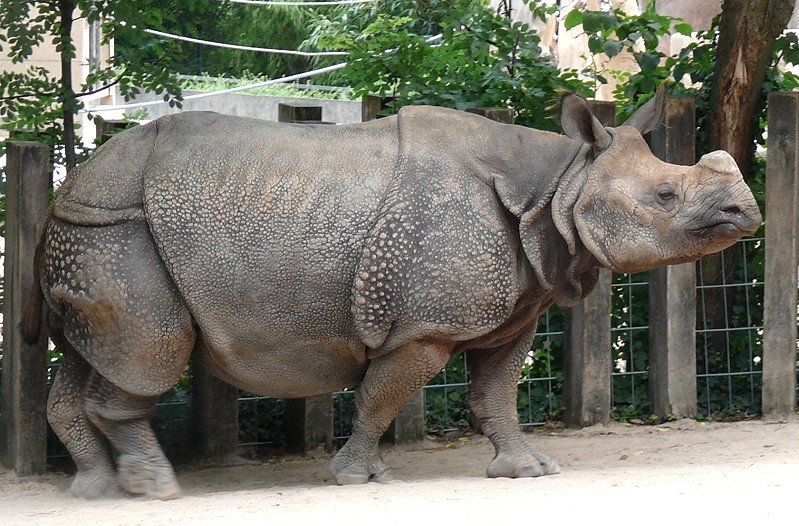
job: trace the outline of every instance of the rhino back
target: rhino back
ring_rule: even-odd
[[[186,114],[159,122],[157,141],[144,179],[144,199],[146,216],[162,257],[209,343],[220,349],[262,350],[265,343],[351,340],[353,336],[349,294],[357,261],[393,172],[397,154],[397,131],[393,119],[349,127],[280,124],[209,114]]]
[[[88,226],[106,226],[143,218],[142,207],[142,177],[147,167],[148,160],[154,146],[157,133],[157,122],[152,122],[128,130],[112,138],[106,143],[99,147],[91,159],[80,165],[70,172],[55,195],[52,209],[54,216],[73,224]]]

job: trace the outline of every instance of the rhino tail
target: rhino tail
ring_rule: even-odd
[[[27,344],[32,344],[38,341],[42,328],[43,310],[46,308],[40,280],[40,264],[42,257],[45,237],[43,232],[40,237],[35,251],[33,275],[32,283],[28,292],[19,327],[23,339]]]

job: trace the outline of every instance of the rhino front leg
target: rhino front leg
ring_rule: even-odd
[[[559,466],[555,461],[539,453],[530,446],[519,428],[517,409],[517,399],[518,383],[523,364],[534,338],[534,331],[513,343],[496,349],[477,349],[466,352],[471,376],[470,406],[479,424],[481,432],[491,440],[497,453],[487,469],[487,477],[534,477],[559,473]]]
[[[371,361],[362,383],[355,393],[355,411],[352,436],[331,462],[330,469],[339,485],[365,483],[369,481],[385,482],[390,479],[389,468],[384,464],[379,451],[379,441],[403,405],[415,391],[421,388],[445,366],[452,352],[452,345],[427,341],[409,343]]]
[[[47,416],[51,427],[67,449],[76,465],[77,474],[70,488],[71,494],[81,498],[97,498],[117,493],[116,475],[107,440],[89,420],[84,412],[85,393],[91,369],[88,363],[80,357],[58,331],[51,331],[51,337],[63,354],[63,359],[48,397]]]
[[[94,424],[103,432],[119,455],[117,459],[117,473],[119,486],[127,491],[160,499],[177,498],[180,494],[180,488],[171,465],[160,447],[150,424],[149,419],[155,408],[158,397],[147,397],[137,396],[126,392],[95,372],[90,380],[86,405],[86,413]]]

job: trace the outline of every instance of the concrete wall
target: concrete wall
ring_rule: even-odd
[[[342,123],[362,122],[362,102],[358,101],[293,98],[231,93],[216,96],[184,101],[182,110],[177,108],[170,108],[167,103],[148,107],[148,119],[153,119],[182,111],[212,111],[225,114],[255,118],[274,121],[278,121],[278,103],[322,106],[322,119],[329,122]],[[145,94],[129,102],[142,102],[154,100],[162,100],[159,96],[152,94]],[[118,119],[122,117],[122,111],[116,112],[102,112],[102,116],[107,119]],[[186,91],[183,96],[187,96],[197,93]]]

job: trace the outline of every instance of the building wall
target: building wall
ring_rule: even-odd
[[[24,72],[33,66],[46,68],[52,77],[60,78],[61,66],[61,59],[51,39],[47,39],[42,44],[34,48],[32,55],[22,63],[13,63],[6,53],[0,53],[0,71]],[[73,23],[71,35],[76,48],[75,58],[72,59],[72,83],[76,91],[80,89],[90,71],[90,65],[89,58],[95,47],[90,45],[91,32],[89,23],[82,18]],[[81,99],[84,103],[99,104],[115,104],[114,90],[106,89],[96,94]],[[102,62],[106,62],[113,52],[113,43],[99,46],[97,53]],[[81,127],[78,133],[83,135],[83,131],[92,129],[87,120],[84,116],[81,120]],[[91,137],[85,135],[84,140],[89,141],[94,139],[90,131]],[[0,130],[0,137],[6,137],[6,133]],[[95,43],[99,39],[95,38]]]

